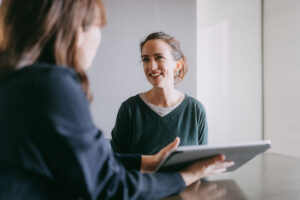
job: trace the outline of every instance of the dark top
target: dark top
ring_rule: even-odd
[[[76,199],[80,198],[87,199],[155,199],[179,192],[185,187],[184,183],[179,173],[142,174],[137,171],[140,167],[141,155],[114,155],[111,151],[102,134],[94,125],[89,110],[89,104],[84,94],[77,75],[71,68],[55,66],[47,64],[35,64],[1,77],[0,82],[0,199],[32,199]]]
[[[183,101],[172,111],[163,117],[159,115],[154,111],[141,99],[139,95],[136,95],[123,102],[118,113],[116,123],[112,131],[112,139],[111,143],[114,151],[121,153],[130,153],[153,154],[157,153],[162,148],[174,140],[176,136],[181,137],[180,146],[190,145],[207,144],[207,134],[208,130],[207,126],[206,115],[204,107],[200,102],[186,94]]]

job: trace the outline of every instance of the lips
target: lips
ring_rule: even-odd
[[[157,77],[163,74],[160,72],[153,72],[148,74],[150,77]]]

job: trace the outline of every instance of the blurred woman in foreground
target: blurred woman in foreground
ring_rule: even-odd
[[[153,156],[127,155],[113,154],[107,145],[102,134],[93,123],[89,109],[91,98],[88,79],[84,70],[90,67],[101,39],[101,33],[100,29],[105,23],[105,10],[100,0],[2,0],[0,11],[0,131],[0,199],[96,199],[158,199],[179,192],[186,186],[203,177],[223,171],[233,163],[224,161],[224,156],[219,156],[202,162],[198,162],[179,172],[150,174],[138,172],[151,172],[168,153],[178,145],[178,139]]]

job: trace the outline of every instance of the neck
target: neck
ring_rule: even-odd
[[[183,95],[181,92],[177,90],[173,87],[163,88],[159,88],[153,87],[153,88],[145,93],[145,96],[148,102],[157,106],[164,107],[171,107],[176,105],[181,99]]]

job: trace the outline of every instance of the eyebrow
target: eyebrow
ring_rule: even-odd
[[[165,54],[162,53],[158,53],[154,54],[154,56],[163,55]],[[150,56],[146,54],[141,56],[142,58],[147,57],[148,57]]]

